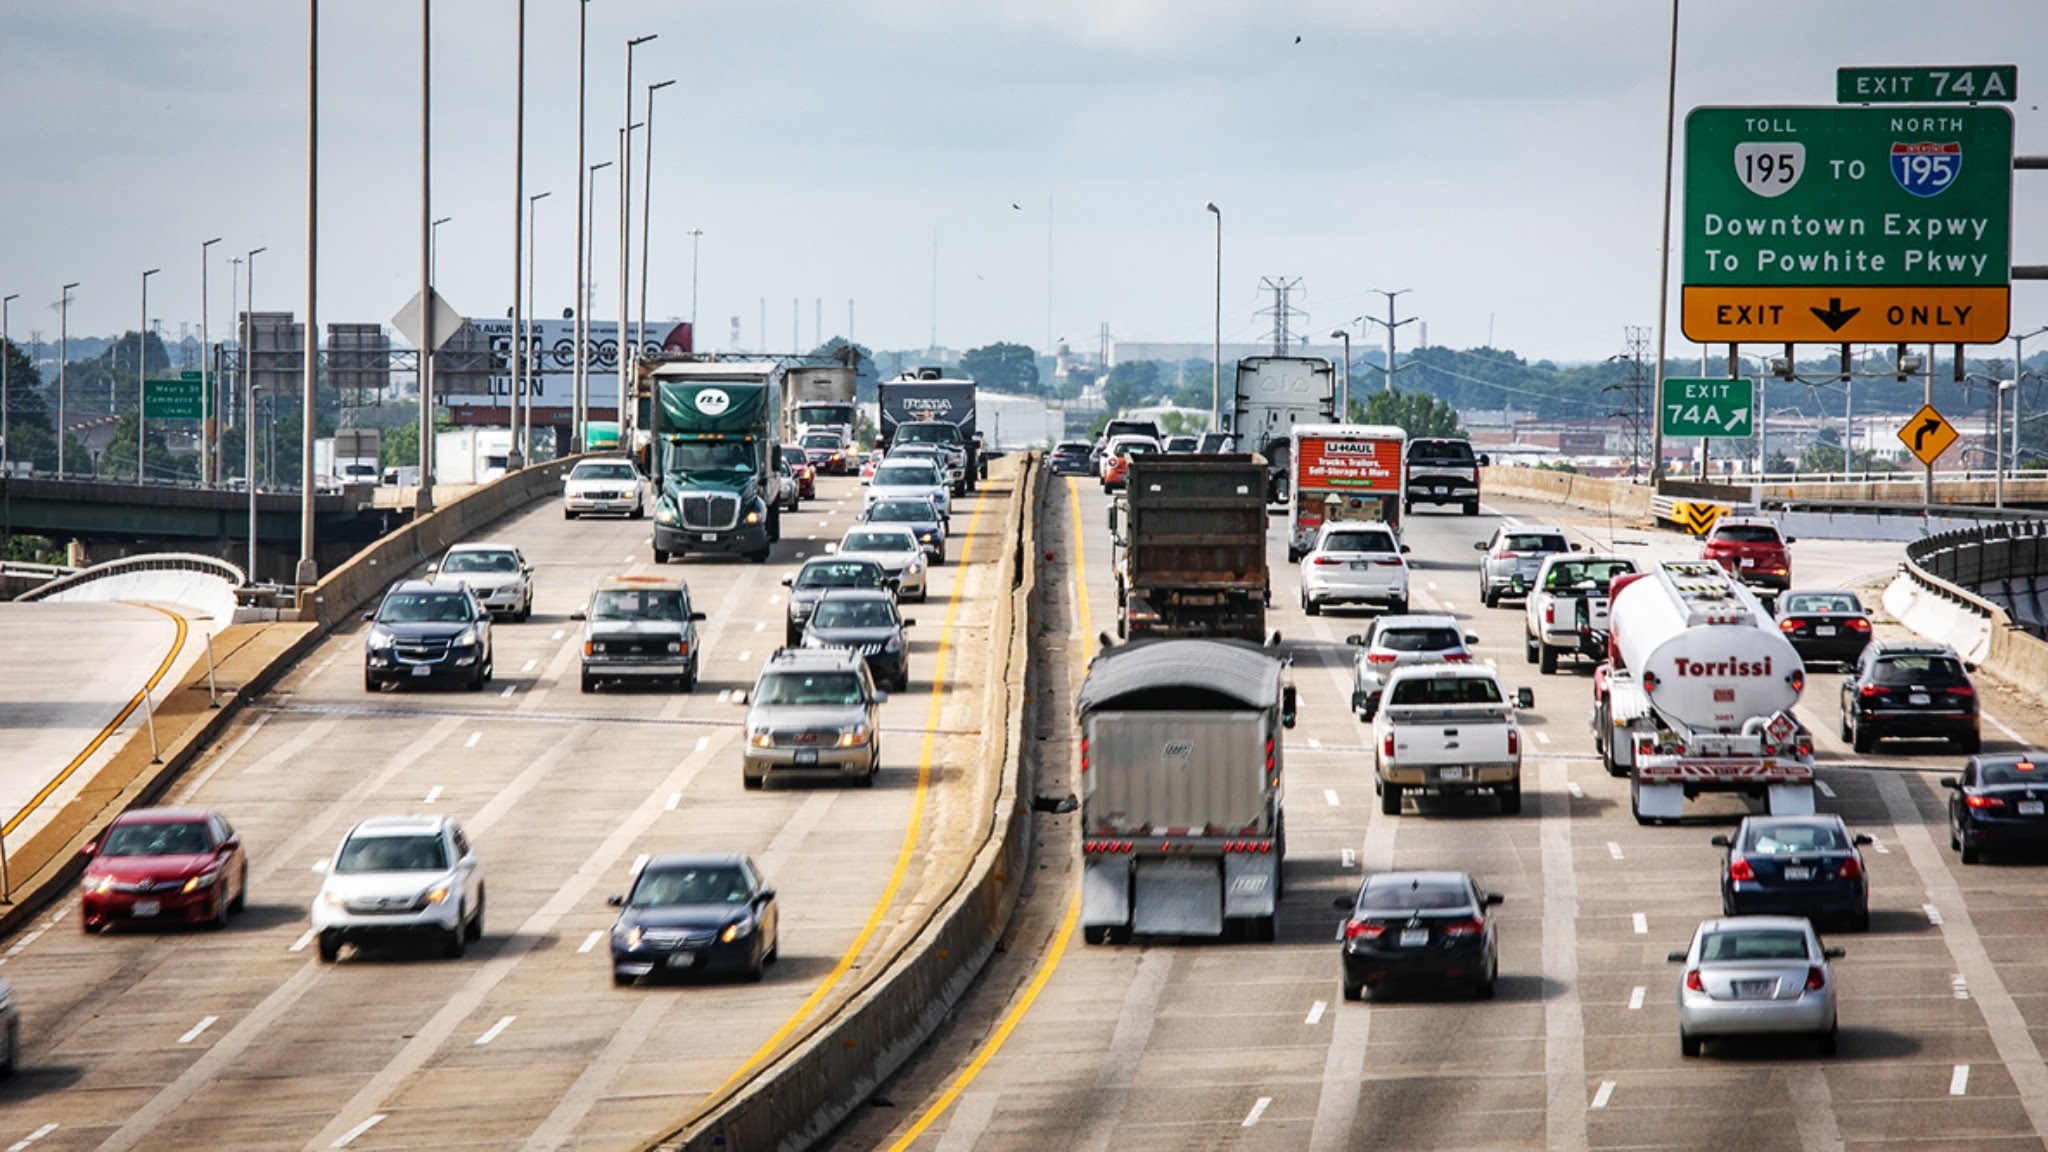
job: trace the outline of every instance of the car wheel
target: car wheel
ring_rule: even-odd
[[[1858,753],[1869,753],[1873,751],[1876,743],[1875,737],[1866,732],[1861,722],[1852,723],[1851,732],[1851,741],[1853,750]]]
[[[1489,1001],[1495,999],[1498,974],[1498,965],[1496,960],[1485,977],[1474,986],[1474,993],[1476,1000]]]
[[[1342,982],[1342,994],[1345,1001],[1355,1002],[1362,1000],[1364,995],[1364,985],[1346,980]]]
[[[530,620],[532,613],[532,602],[530,596],[522,606],[516,617],[517,621],[523,623]]]
[[[749,774],[743,774],[743,785],[746,790],[759,790],[763,788],[765,779],[761,776]]]
[[[10,1020],[5,1033],[4,1053],[0,1053],[0,1076],[11,1077],[15,1074],[19,1060],[19,1029],[18,1020]]]
[[[1401,813],[1402,786],[1388,782],[1383,782],[1381,788],[1381,812],[1386,815],[1397,816]]]
[[[1111,942],[1111,927],[1106,925],[1085,925],[1082,930],[1084,943],[1090,945],[1105,945]]]
[[[1538,662],[1541,673],[1548,675],[1556,673],[1558,665],[1558,651],[1546,644],[1541,646],[1538,655]]]
[[[929,597],[929,591],[928,586],[921,586],[914,602],[921,604],[926,603]]]
[[[1320,616],[1322,609],[1319,603],[1310,599],[1304,590],[1302,597],[1302,607],[1305,614],[1309,616]]]
[[[341,946],[341,939],[338,933],[329,931],[320,933],[317,944],[319,960],[324,963],[333,963],[338,960]]]
[[[1482,586],[1480,597],[1483,606],[1487,608],[1493,608],[1497,606],[1500,598],[1497,593],[1487,590]]]
[[[1837,1054],[1838,1048],[1838,1025],[1832,1023],[1830,1028],[1817,1036],[1817,1051],[1822,1056],[1833,1056]]]
[[[1846,711],[1839,713],[1838,722],[1838,733],[1840,740],[1847,744],[1852,738],[1852,732],[1847,712]]]
[[[1702,1050],[1702,1041],[1698,1038],[1681,1033],[1680,1040],[1681,1056],[1689,1058],[1700,1057]]]
[[[1404,615],[1410,613],[1410,602],[1406,596],[1392,602],[1389,610],[1391,614],[1398,615]]]
[[[480,887],[479,892],[479,900],[475,913],[468,922],[466,931],[468,941],[479,941],[483,938],[486,903],[486,897],[484,889]]]
[[[1861,933],[1870,931],[1870,914],[1867,907],[1853,913],[1849,921],[1849,927],[1851,931]]]
[[[1976,755],[1981,749],[1981,734],[1977,732],[1972,732],[1967,735],[1956,739],[1955,743],[1958,751],[1966,755]]]
[[[230,905],[231,911],[239,913],[246,909],[247,886],[248,881],[246,864],[244,864],[239,874],[236,894]]]
[[[572,521],[578,518],[578,513],[573,510],[565,508],[563,512],[564,519]]]
[[[374,693],[380,690],[380,682],[374,675],[366,671],[364,679],[364,687],[366,692]]]
[[[628,517],[633,520],[643,520],[645,516],[644,502],[636,501]]]
[[[443,952],[445,957],[451,959],[460,959],[465,955],[467,940],[465,922],[458,917],[458,923],[447,931],[444,939]]]
[[[1503,787],[1498,792],[1501,814],[1506,815],[1519,815],[1522,810],[1522,793],[1520,785]]]
[[[224,886],[216,894],[214,914],[207,922],[207,927],[214,931],[223,931],[228,927],[230,912],[229,902],[225,894]]]
[[[1980,847],[1970,841],[1967,837],[1962,837],[1959,849],[1959,856],[1961,864],[1970,865],[1975,865],[1981,862],[1982,856]]]
[[[622,973],[615,971],[612,976],[612,981],[616,987],[630,987],[635,983],[636,977],[629,974]]]
[[[483,667],[480,663],[475,670],[466,686],[469,691],[476,692],[481,692],[485,685],[485,676]]]
[[[581,691],[586,694],[597,692],[599,678],[589,673],[582,673],[580,683]]]

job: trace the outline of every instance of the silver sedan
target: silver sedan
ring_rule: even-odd
[[[1843,949],[1823,946],[1809,922],[1801,917],[1743,916],[1701,922],[1687,951],[1669,953],[1669,961],[1685,966],[1677,991],[1682,1055],[1699,1056],[1705,1039],[1768,1034],[1802,1034],[1814,1036],[1821,1055],[1834,1055],[1837,1044],[1836,992],[1829,961],[1843,956]]]

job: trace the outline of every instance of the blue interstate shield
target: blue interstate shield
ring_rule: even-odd
[[[1962,148],[1959,142],[1940,143],[1926,142],[1910,143],[1896,142],[1892,145],[1890,157],[1891,170],[1897,182],[1905,191],[1918,197],[1927,198],[1940,194],[1953,184],[1959,175],[1962,158]]]

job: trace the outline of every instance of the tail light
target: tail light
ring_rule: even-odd
[[[1859,617],[1851,618],[1846,624],[1852,631],[1868,633],[1871,629],[1871,623],[1867,618]]]
[[[1374,560],[1375,566],[1396,567],[1401,567],[1402,561],[1397,557],[1381,557]]]
[[[1704,992],[1703,983],[1698,969],[1687,969],[1684,979],[1684,985],[1687,990],[1695,992]]]
[[[1555,619],[1555,603],[1546,603],[1544,610],[1544,621],[1546,625],[1554,623]]]
[[[1393,758],[1395,749],[1393,732],[1389,731],[1382,737],[1382,756],[1388,758]]]
[[[1442,935],[1448,938],[1469,938],[1483,933],[1485,926],[1484,919],[1474,918],[1449,923],[1443,926]]]
[[[1519,730],[1515,728],[1509,728],[1507,735],[1507,750],[1510,756],[1518,756],[1520,752],[1520,743]]]
[[[1844,859],[1837,873],[1839,879],[1852,879],[1861,878],[1863,871],[1860,862],[1856,857],[1852,856]]]
[[[1864,684],[1859,689],[1859,696],[1865,699],[1879,698],[1887,695],[1888,689],[1872,684]]]
[[[1273,774],[1276,766],[1275,755],[1275,742],[1269,737],[1265,743],[1265,765],[1269,778]]]
[[[1390,653],[1370,652],[1366,658],[1369,664],[1381,665],[1394,664],[1397,660],[1397,655]]]
[[[1745,856],[1732,856],[1727,867],[1730,881],[1749,882],[1754,881],[1756,877],[1753,867]]]
[[[1973,685],[1964,684],[1951,686],[1946,689],[1947,694],[1954,696],[1974,699],[1975,693]]]
[[[1312,563],[1317,566],[1341,566],[1344,562],[1343,560],[1326,555],[1318,555],[1313,559]]]
[[[1386,928],[1384,924],[1367,921],[1351,920],[1345,926],[1344,935],[1346,940],[1361,938],[1368,940],[1376,940],[1384,934]]]
[[[1805,987],[1806,991],[1812,992],[1822,990],[1826,984],[1826,976],[1824,970],[1819,966],[1809,966]]]
[[[1446,653],[1443,660],[1448,663],[1463,664],[1469,664],[1473,661],[1471,654],[1467,652]]]
[[[1792,619],[1786,619],[1781,621],[1780,626],[1782,632],[1789,633],[1793,633],[1802,630],[1805,624],[1804,620]]]
[[[1965,803],[1968,808],[1979,810],[1985,810],[2001,808],[2005,806],[2005,802],[2003,798],[1997,796],[1977,794],[1972,794],[1965,797]]]

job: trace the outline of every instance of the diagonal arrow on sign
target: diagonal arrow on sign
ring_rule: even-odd
[[[1748,408],[1737,408],[1727,413],[1724,428],[1731,433],[1739,426],[1748,423],[1750,412]]]
[[[1931,417],[1924,420],[1913,432],[1913,449],[1917,455],[1923,451],[1925,438],[1940,431],[1942,424],[1940,420]]]

